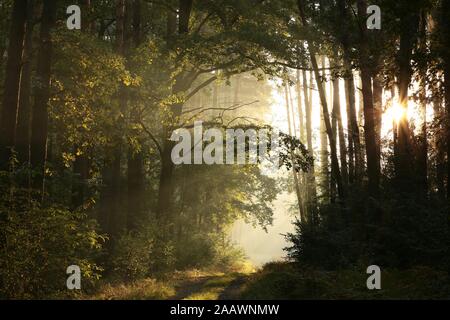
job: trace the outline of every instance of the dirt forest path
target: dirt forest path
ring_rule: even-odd
[[[229,274],[192,277],[184,279],[175,284],[174,288],[177,293],[168,299],[173,300],[195,300],[199,299],[214,300],[221,300],[238,299],[245,283],[249,279],[249,274],[235,273],[229,273]]]
[[[253,274],[250,272],[206,272],[196,270],[192,271],[178,272],[165,279],[145,279],[127,284],[106,285],[93,295],[80,297],[81,299],[108,300],[151,300],[155,299],[172,300],[220,300],[239,299],[246,283]]]

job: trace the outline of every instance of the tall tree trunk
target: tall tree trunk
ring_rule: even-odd
[[[312,139],[312,97],[310,93],[312,92],[308,86],[306,72],[304,69],[302,73],[304,99],[305,111],[306,132],[307,148],[309,153],[313,158],[314,154]],[[308,203],[308,220],[314,220],[313,216],[315,215],[317,206],[317,196],[315,176],[315,172],[314,159],[311,166],[307,173]],[[312,73],[310,73],[310,86],[312,86]]]
[[[38,56],[36,77],[37,75],[38,84],[35,89],[35,95],[34,104],[32,112],[32,132],[30,145],[31,149],[31,166],[37,171],[36,178],[33,183],[34,188],[41,190],[43,199],[45,191],[45,170],[47,157],[48,117],[48,105],[50,93],[50,84],[52,53],[53,49],[52,47],[51,30],[55,24],[56,12],[56,2],[52,0],[43,0],[43,9],[41,21],[40,38],[40,46]]]
[[[296,70],[296,85],[297,103],[299,126],[299,138],[302,143],[305,143],[305,137],[306,131],[305,133],[304,112],[302,98],[301,81],[300,74],[300,70]],[[307,178],[307,174],[303,171],[299,173],[300,186],[302,191],[303,207],[302,209],[305,214],[305,217],[309,215],[308,201],[309,197],[309,190]],[[306,109],[306,104],[305,107]]]
[[[305,131],[304,118],[304,114],[302,104],[301,89],[300,70],[296,70],[296,84],[297,100],[297,104],[299,120],[299,135],[300,139],[304,144],[305,140]]]
[[[404,115],[397,124],[398,140],[397,146],[398,152],[398,158],[396,170],[396,174],[399,185],[402,191],[408,192],[412,191],[411,175],[412,177],[411,166],[412,153],[411,146],[411,133],[406,115],[406,111],[408,106],[408,89],[411,82],[412,69],[411,64],[412,51],[415,43],[418,24],[418,13],[412,11],[402,12],[400,19],[401,30],[400,39],[400,45],[398,53],[398,64],[399,68],[398,79],[398,89],[400,107],[405,110]]]
[[[171,126],[166,126],[163,130],[163,134],[164,140],[162,149],[161,164],[161,170],[159,184],[157,211],[157,215],[158,219],[162,219],[164,224],[168,225],[170,221],[171,207],[171,200],[173,192],[173,172],[174,166],[171,157],[171,151],[175,143],[169,139],[173,130]],[[189,24],[192,7],[192,0],[179,0],[178,33],[180,35],[187,34],[189,31]],[[176,78],[175,83],[172,88],[172,93],[176,95],[185,91],[189,85],[184,77],[185,76],[182,71]],[[175,119],[180,116],[183,108],[183,103],[176,103],[171,106],[172,115],[172,119]],[[169,13],[168,29],[168,33],[174,32],[170,22],[172,19]]]
[[[441,26],[443,46],[447,51],[444,52],[442,57],[444,62],[444,98],[445,102],[446,122],[446,128],[447,134],[446,138],[447,142],[447,198],[450,202],[450,54],[448,49],[450,46],[450,0],[443,0],[442,3],[441,14],[442,14],[440,22]]]
[[[9,168],[9,163],[15,143],[15,136],[17,120],[17,112],[19,104],[20,79],[22,68],[22,57],[23,47],[27,17],[27,1],[23,0],[15,0],[13,4],[11,19],[11,24],[9,36],[8,57],[6,65],[6,70],[0,120],[0,169],[4,170]]]
[[[127,226],[129,230],[135,230],[145,218],[145,214],[143,205],[144,199],[144,186],[143,157],[142,148],[139,150],[128,150],[128,191],[128,211]],[[137,47],[141,44],[141,0],[134,0],[133,7],[133,38],[134,46]],[[138,107],[134,106],[131,111],[130,118],[134,125],[132,125],[138,127],[141,119],[140,118]],[[140,133],[139,130],[134,130],[132,133],[140,143],[142,147],[143,141],[139,138]]]
[[[379,188],[380,170],[379,161],[377,161],[378,156],[375,129],[375,120],[372,87],[370,67],[368,64],[370,60],[366,33],[363,29],[361,32],[361,44],[359,61],[361,70],[361,76],[363,100],[364,120],[364,132],[366,151],[369,193],[373,198],[378,198],[379,194]],[[366,16],[367,3],[363,0],[358,0],[358,13],[360,17]]]
[[[373,96],[374,118],[375,142],[376,142],[377,158],[376,157],[377,166],[381,166],[380,162],[381,160],[381,138],[382,116],[382,109],[383,87],[381,76],[380,76],[376,70],[373,74],[373,80],[372,78],[373,86]]]
[[[345,193],[343,187],[339,166],[337,155],[336,144],[333,138],[330,117],[326,100],[326,96],[322,86],[320,82],[320,77],[317,63],[315,55],[316,55],[316,51],[313,42],[308,40],[308,48],[312,65],[314,72],[318,88],[323,111],[327,134],[330,142],[331,156],[333,172],[335,176],[335,180],[337,184],[339,198],[344,201],[345,197]],[[308,25],[304,12],[302,0],[298,0],[298,6],[303,26],[307,27]]]
[[[106,153],[111,157],[105,161],[105,166],[102,173],[103,185],[104,185],[101,196],[101,204],[99,221],[105,223],[102,227],[105,232],[109,233],[113,241],[118,234],[126,228],[126,217],[123,213],[122,202],[121,170],[123,146],[122,139],[122,135],[125,125],[121,116],[117,122],[116,131],[112,140],[112,145]],[[116,38],[115,49],[117,54],[125,56],[127,43],[127,6],[125,0],[118,0],[116,6]],[[126,114],[127,102],[127,92],[125,87],[121,83],[118,93],[117,100],[119,108],[121,114]]]
[[[333,77],[333,115],[336,120],[339,140],[339,145],[341,165],[342,178],[344,187],[348,184],[348,176],[347,155],[347,151],[345,138],[341,114],[340,95],[339,77]]]
[[[26,31],[24,44],[22,73],[20,81],[20,85],[19,108],[17,117],[16,148],[18,159],[20,165],[29,165],[30,158],[30,154],[31,104],[31,86],[32,56],[32,38],[34,23],[34,13],[35,9],[33,1],[28,1]],[[24,187],[29,187],[29,181],[25,182]]]
[[[344,79],[346,99],[347,122],[348,138],[349,164],[349,181],[352,185],[355,181],[358,185],[361,182],[363,169],[363,156],[359,129],[356,111],[355,94],[355,83],[351,60],[351,43],[349,35],[353,28],[353,26],[347,25],[351,18],[350,10],[346,1],[344,0],[338,0],[337,3],[342,21],[343,25],[345,29],[340,38],[340,40],[343,50],[343,59],[345,71],[345,75]]]
[[[419,84],[419,102],[421,126],[417,141],[417,156],[418,190],[418,194],[423,197],[427,197],[428,185],[427,177],[428,175],[427,169],[428,165],[428,152],[427,129],[427,96],[426,87],[427,69],[428,67],[425,61],[420,65],[419,72],[420,79]],[[420,17],[420,38],[419,49],[422,53],[426,51],[426,40],[427,31],[426,27],[427,23],[426,13],[422,10]]]
[[[332,107],[331,111],[332,131],[333,137],[337,145],[338,137],[338,129],[337,112],[335,103],[339,103],[335,98],[335,92],[334,88],[335,84],[334,78],[332,74],[330,74],[330,83],[329,96],[330,96],[328,104]],[[334,203],[336,199],[336,186],[335,182],[333,178],[334,174],[332,172],[330,182],[330,188],[331,202]],[[329,63],[331,69],[332,67],[332,63],[330,59],[329,58]],[[342,173],[343,168],[341,166],[341,175]],[[342,185],[345,185],[344,181]]]
[[[330,200],[331,198],[329,167],[328,143],[327,132],[324,116],[323,107],[320,111],[320,124],[319,128],[320,132],[319,136],[320,138],[320,164],[321,170],[320,174],[322,179],[321,180],[321,188],[323,189],[322,196],[325,199]],[[325,70],[320,76],[320,85],[321,89],[324,93],[326,100],[326,85],[325,78],[326,80]],[[321,58],[321,66],[324,70],[326,67],[325,64],[325,58],[323,55]]]
[[[91,0],[81,0],[81,7],[82,17],[81,21],[82,25],[82,31],[86,33],[91,33],[93,28],[92,23],[93,25],[92,17],[92,13]]]
[[[433,142],[436,149],[436,158],[435,162],[436,178],[436,182],[437,192],[441,199],[444,199],[446,195],[445,182],[445,154],[446,152],[444,147],[445,145],[445,138],[438,134],[435,134],[433,138]],[[441,119],[444,114],[442,107],[442,101],[436,94],[433,100],[433,106],[434,116]],[[436,129],[439,132],[445,132],[445,124],[439,123]]]
[[[303,201],[299,184],[298,175],[298,174],[294,168],[293,166],[292,168],[292,172],[294,181],[294,185],[296,193],[299,210],[300,219],[301,221],[305,221],[305,214],[303,210],[302,211],[303,205]],[[291,136],[295,136],[295,130],[293,130],[292,125],[292,121],[295,119],[291,119],[291,113],[289,99],[288,86],[290,86],[286,83],[284,84],[285,94],[285,100],[287,119],[289,135]],[[294,151],[292,150],[290,151],[291,155],[292,164],[294,164]]]
[[[351,107],[350,102],[351,100],[349,92],[350,90],[350,82],[348,78],[344,78],[344,89],[346,100],[347,123],[347,128],[348,136],[347,134],[348,144],[348,176],[349,182],[351,185],[354,181],[355,173],[354,167],[355,168],[354,148],[353,133],[352,129],[351,112]]]

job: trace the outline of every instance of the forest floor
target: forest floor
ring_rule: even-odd
[[[168,299],[181,300],[183,299],[188,300],[220,300],[239,299],[242,288],[249,276],[248,274],[233,272],[234,273],[224,274],[209,275],[184,279],[176,284],[175,287],[176,294]]]
[[[327,271],[308,268],[298,268],[295,264],[283,262],[276,262],[267,264],[258,270],[250,269],[245,270],[211,271],[200,270],[178,271],[157,279],[146,279],[126,284],[104,284],[96,295],[80,298],[85,299],[92,299],[149,300],[156,299],[179,300],[225,300],[298,299],[450,299],[450,277],[447,272],[433,269],[428,267],[419,266],[405,270],[389,269],[383,270],[382,283],[382,290],[368,290],[366,285],[367,275],[365,268],[357,268],[346,270]]]
[[[113,300],[144,300],[157,299],[180,300],[220,300],[239,299],[245,284],[252,274],[251,272],[228,272],[206,271],[192,270],[190,271],[177,272],[170,276],[160,279],[144,279],[133,283],[125,284],[107,284],[101,287],[98,293],[92,296],[82,298],[90,299]]]

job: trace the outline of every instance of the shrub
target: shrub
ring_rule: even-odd
[[[138,280],[159,272],[163,272],[172,269],[174,262],[173,247],[170,241],[165,241],[161,239],[161,235],[155,225],[145,223],[141,229],[123,234],[115,244],[111,254],[111,265],[112,277],[117,280],[132,281]]]
[[[243,263],[244,259],[244,255],[241,250],[236,248],[229,240],[225,239],[221,233],[216,234],[212,233],[206,234],[197,233],[189,236],[185,236],[182,241],[177,241],[176,246],[176,253],[177,261],[176,266],[178,269],[197,268],[207,267],[225,270],[226,269],[232,269]]]
[[[96,232],[96,224],[83,213],[71,211],[58,207],[41,208],[36,206],[24,212],[13,212],[4,207],[0,208],[2,216],[0,223],[1,236],[3,241],[0,247],[0,294],[2,298],[19,299],[61,297],[74,293],[66,289],[67,274],[66,270],[69,265],[79,265],[82,275],[82,289],[89,291],[100,277],[102,269],[94,262],[96,256],[100,251],[105,238]]]

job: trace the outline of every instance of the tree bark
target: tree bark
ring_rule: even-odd
[[[380,167],[381,155],[381,138],[382,116],[382,106],[383,88],[381,76],[375,71],[373,74],[372,82],[373,84],[373,96],[374,118],[374,125],[376,148],[377,152],[377,156],[376,161],[378,166]]]
[[[6,70],[0,120],[0,169],[5,170],[9,169],[9,162],[12,156],[15,143],[15,136],[17,120],[17,112],[19,104],[20,79],[22,68],[22,57],[23,47],[27,17],[27,1],[23,0],[15,0],[13,4],[9,37],[8,56],[6,66]]]
[[[363,29],[361,32],[361,41],[359,63],[360,61],[362,91],[363,99],[364,123],[364,132],[366,151],[368,178],[368,187],[370,196],[378,199],[379,193],[379,189],[380,169],[378,157],[375,129],[375,116],[373,98],[371,75],[369,63],[369,52],[366,33]],[[360,17],[366,16],[367,3],[363,0],[358,0],[358,13]]]
[[[348,183],[348,176],[347,155],[347,151],[345,138],[341,114],[340,95],[339,77],[333,77],[333,114],[337,122],[337,126],[339,141],[339,145],[341,165],[342,177],[344,188]]]
[[[294,185],[296,193],[300,219],[302,222],[306,221],[305,218],[305,214],[303,210],[303,201],[299,184],[298,175],[294,167],[294,152],[295,151],[291,150],[292,168],[292,172],[294,181]],[[288,89],[288,84],[286,83],[284,84],[285,94],[285,100],[287,119],[289,135],[292,136],[290,137],[295,136],[295,129],[293,132],[292,125],[293,118],[291,121],[290,108]]]
[[[329,170],[329,163],[328,144],[327,131],[324,116],[324,112],[322,108],[320,111],[320,124],[319,128],[320,132],[319,136],[320,138],[320,166],[321,170],[320,175],[322,179],[321,180],[320,187],[323,189],[322,196],[324,199],[331,200],[331,190]],[[320,85],[321,89],[324,93],[326,100],[326,91],[325,72],[324,70],[320,76]],[[321,67],[325,69],[325,58],[323,55],[321,58]],[[332,128],[330,132],[333,132]]]
[[[158,218],[165,225],[169,225],[171,212],[171,200],[173,192],[173,173],[174,165],[171,159],[171,151],[175,143],[169,139],[173,130],[171,126],[166,126],[163,130],[163,134],[164,140],[162,149],[161,164],[161,169],[159,183],[158,200],[156,213]],[[189,24],[192,7],[192,0],[179,0],[179,9],[178,34],[181,35],[189,33]],[[185,81],[183,71],[176,78],[175,83],[172,88],[172,93],[176,95],[185,91],[190,84]],[[172,116],[173,121],[180,116],[183,108],[183,103],[176,103],[171,106]],[[173,22],[172,15],[168,14],[168,39],[170,39],[175,31],[173,28]]]
[[[420,126],[420,130],[417,141],[417,156],[418,190],[418,195],[426,199],[428,188],[428,168],[428,152],[427,129],[427,94],[426,90],[427,82],[426,80],[427,76],[427,71],[428,65],[425,61],[420,64],[419,71],[419,98]],[[420,17],[420,37],[419,50],[424,53],[426,49],[426,37],[427,31],[426,26],[427,22],[426,13],[422,11]]]
[[[30,157],[30,150],[31,108],[31,86],[32,56],[32,38],[34,23],[34,13],[35,9],[33,1],[28,2],[27,11],[27,20],[23,54],[22,73],[20,81],[20,86],[19,107],[17,119],[16,144],[16,148],[18,159],[20,165],[29,165]]]
[[[312,92],[308,87],[307,79],[305,70],[303,70],[302,73],[304,99],[305,111],[306,132],[307,148],[309,153],[313,158],[314,154],[312,140],[312,104],[310,92]],[[308,203],[308,219],[312,220],[315,218],[310,218],[315,214],[317,206],[317,196],[315,176],[315,171],[314,158],[309,170],[307,173]],[[312,86],[312,81],[310,81],[310,86]],[[310,73],[311,77],[312,79],[312,73]]]
[[[128,187],[128,211],[127,226],[128,230],[136,230],[140,224],[145,218],[144,205],[143,207],[144,197],[144,182],[143,161],[144,161],[142,149],[143,145],[143,140],[139,138],[140,133],[139,130],[133,130],[131,135],[135,136],[142,146],[140,150],[128,150],[128,171],[127,175]],[[133,7],[133,38],[134,46],[137,47],[141,44],[141,0],[134,0]],[[135,106],[130,112],[130,116],[131,120],[136,128],[141,121],[138,108]]]
[[[311,41],[308,40],[308,48],[310,55],[312,66],[315,76],[318,88],[323,111],[327,134],[330,141],[331,157],[332,166],[335,180],[337,184],[338,193],[340,200],[345,200],[345,193],[343,187],[339,166],[337,155],[336,144],[333,138],[331,125],[329,113],[325,93],[319,79],[320,79],[320,76],[316,59],[315,57],[316,53],[314,45]],[[308,23],[305,16],[303,6],[303,0],[298,0],[298,6],[303,26],[307,27]]]
[[[441,20],[440,22],[441,26],[443,45],[447,50],[444,52],[442,57],[444,62],[444,94],[446,118],[446,129],[447,133],[446,137],[447,143],[447,198],[450,202],[450,54],[448,49],[450,46],[450,0],[443,0],[442,3],[441,14],[442,12]]]
[[[349,166],[349,184],[355,183],[359,184],[361,182],[363,169],[363,155],[361,145],[361,141],[357,117],[356,111],[355,94],[355,84],[354,75],[352,70],[351,55],[350,53],[351,43],[349,35],[352,27],[347,27],[347,30],[341,34],[340,40],[343,50],[343,59],[345,71],[345,75],[344,79],[346,99],[348,140]],[[351,19],[350,15],[350,11],[345,0],[340,0],[337,2],[341,18],[344,26]]]
[[[33,183],[34,188],[41,190],[43,199],[45,191],[45,171],[47,156],[48,116],[48,105],[50,93],[50,84],[52,53],[53,49],[51,35],[50,33],[55,24],[56,8],[56,2],[51,0],[43,0],[43,11],[41,20],[40,39],[40,47],[38,55],[37,70],[37,85],[35,89],[35,95],[34,104],[32,112],[32,132],[30,145],[31,149],[31,166],[37,171],[36,178]]]
[[[400,36],[400,45],[398,53],[398,64],[399,68],[398,77],[398,89],[400,106],[406,111],[408,104],[408,89],[411,82],[412,71],[411,64],[412,51],[415,43],[415,38],[418,26],[418,13],[411,11],[403,12],[400,18],[401,31]],[[411,132],[409,126],[408,119],[404,115],[397,124],[397,135],[398,141],[397,145],[398,153],[398,157],[396,171],[396,176],[400,187],[402,191],[408,192],[412,191],[413,186],[411,182],[412,172],[411,160],[413,154],[411,148]]]

